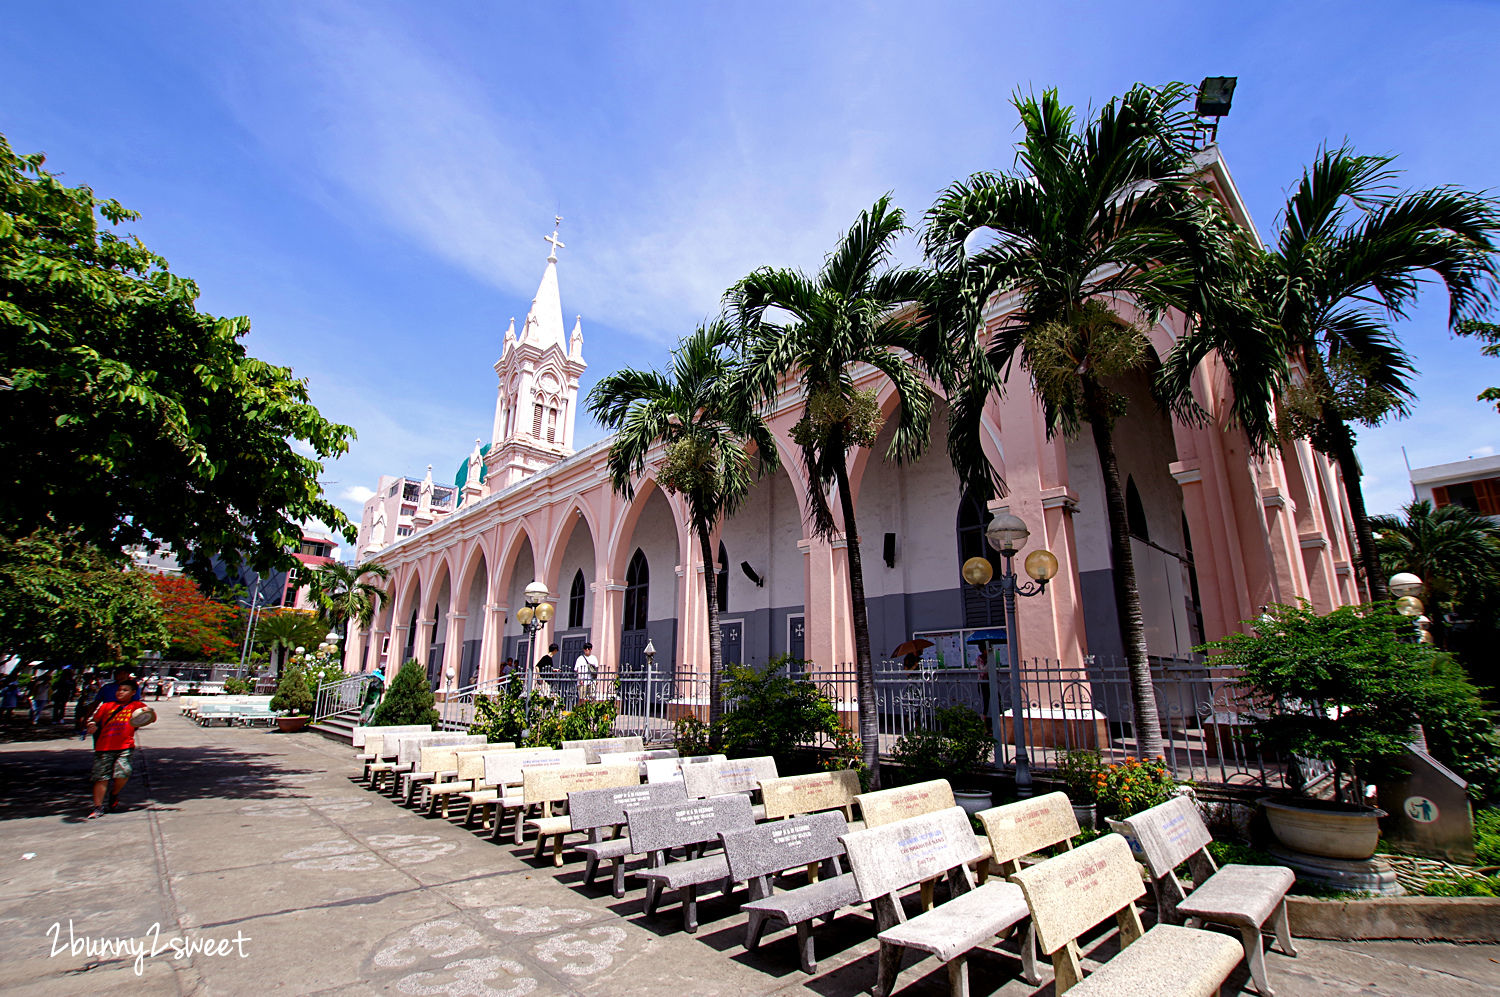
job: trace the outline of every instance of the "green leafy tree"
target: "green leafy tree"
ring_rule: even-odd
[[[1413,572],[1425,581],[1422,596],[1439,647],[1447,647],[1447,613],[1464,606],[1481,613],[1492,612],[1494,604],[1500,600],[1500,524],[1459,505],[1450,505],[1435,509],[1428,500],[1417,500],[1403,507],[1403,516],[1377,516],[1370,519],[1381,561],[1380,574],[1386,578],[1398,572]]]
[[[1170,358],[1164,382],[1180,386],[1200,359],[1215,349],[1228,356],[1267,358],[1267,385],[1279,399],[1278,430],[1283,437],[1307,438],[1316,450],[1334,460],[1340,469],[1360,554],[1361,570],[1373,603],[1386,599],[1387,586],[1361,488],[1362,471],[1355,452],[1355,425],[1373,426],[1408,413],[1413,366],[1391,327],[1405,316],[1426,279],[1435,275],[1448,291],[1450,328],[1488,310],[1496,281],[1496,235],[1500,230],[1500,211],[1493,199],[1448,186],[1415,192],[1396,192],[1390,156],[1360,156],[1345,148],[1323,151],[1303,176],[1284,207],[1281,231],[1273,248],[1247,257],[1245,285],[1255,299],[1254,321],[1209,323],[1187,331]]]
[[[1470,319],[1456,323],[1455,331],[1460,335],[1478,339],[1484,344],[1481,348],[1481,355],[1492,358],[1500,357],[1500,324]],[[1500,412],[1500,387],[1489,387],[1480,392],[1476,400],[1492,402]]]
[[[255,641],[263,645],[275,655],[275,665],[278,669],[289,653],[298,647],[312,648],[323,641],[325,635],[320,621],[310,613],[289,609],[282,609],[269,612],[259,618],[255,630]]]
[[[788,269],[761,268],[740,280],[726,297],[744,338],[741,346],[749,389],[763,403],[771,403],[787,379],[800,383],[804,414],[791,431],[806,473],[809,523],[817,537],[846,539],[861,744],[872,786],[879,788],[878,721],[860,540],[848,470],[850,454],[857,448],[874,446],[884,424],[873,391],[856,388],[855,377],[868,365],[894,386],[899,404],[887,459],[900,462],[916,459],[928,443],[932,393],[908,357],[916,342],[911,309],[928,294],[929,275],[923,270],[891,268],[889,261],[898,238],[907,230],[902,212],[885,195],[860,215],[815,276]],[[837,485],[839,516],[828,501],[828,485]]]
[[[710,538],[720,522],[743,505],[758,475],[777,466],[775,443],[742,385],[729,345],[729,330],[722,321],[701,325],[674,350],[670,375],[625,369],[602,378],[589,395],[588,407],[601,424],[616,434],[609,451],[608,466],[614,489],[630,498],[643,471],[647,454],[660,445],[664,452],[656,480],[668,491],[683,495],[702,559],[710,644],[710,724],[717,724],[722,715],[722,637],[718,620],[716,569]]]
[[[131,568],[127,560],[69,535],[42,529],[22,537],[0,536],[0,659],[13,655],[23,659],[89,665],[135,660],[143,650],[165,648],[169,639],[149,575]]]
[[[353,620],[363,627],[369,626],[381,601],[390,597],[384,583],[389,577],[389,570],[377,562],[369,562],[353,567],[337,562],[330,562],[317,566],[307,577],[310,598],[318,608],[322,617],[341,632],[345,632],[348,621]]]
[[[727,696],[733,705],[724,715],[721,738],[724,751],[736,757],[765,754],[786,758],[803,746],[834,739],[841,729],[835,705],[814,684],[786,674],[794,659],[784,655],[772,659],[762,668],[737,665],[729,666]]]
[[[915,728],[902,736],[893,748],[893,761],[901,766],[912,783],[946,778],[955,789],[964,791],[993,750],[993,738],[988,721],[968,706],[957,705],[937,710],[932,727]]]
[[[243,551],[259,567],[288,566],[304,520],[316,517],[353,537],[345,515],[324,497],[317,480],[322,460],[345,453],[354,431],[325,420],[310,402],[306,383],[289,370],[249,357],[241,341],[250,329],[246,318],[221,318],[196,311],[198,288],[135,238],[118,234],[113,228],[138,216],[113,200],[97,198],[88,187],[68,187],[44,169],[41,155],[17,155],[0,136],[0,460],[18,486],[0,492],[0,519],[15,536],[45,527],[76,532],[78,539],[112,552],[137,543],[167,544],[194,575],[207,582],[210,556]],[[299,454],[295,442],[307,443],[317,459]]]
[[[1167,306],[1195,315],[1226,308],[1238,298],[1208,292],[1220,275],[1233,274],[1233,230],[1202,186],[1194,153],[1193,118],[1182,106],[1189,91],[1174,83],[1160,89],[1140,85],[1106,104],[1081,126],[1054,91],[1014,98],[1024,131],[1015,168],[1007,173],[980,173],[950,186],[927,213],[926,248],[942,275],[933,285],[922,355],[949,391],[949,453],[959,477],[981,501],[1005,491],[981,444],[981,418],[990,397],[1004,391],[1013,363],[1027,373],[1050,434],[1078,435],[1087,423],[1103,478],[1117,612],[1131,680],[1136,734],[1144,756],[1161,755],[1162,742],[1114,433],[1126,404],[1117,379],[1157,365],[1146,334]],[[1011,309],[986,328],[983,310],[1000,294],[1013,295]],[[976,233],[989,235],[988,245],[974,242]]]
[[[405,662],[390,685],[371,722],[375,725],[436,725],[439,721],[439,716],[435,708],[435,699],[428,681],[426,670],[420,663],[413,659]]]
[[[276,690],[269,704],[271,710],[294,716],[309,716],[313,711],[315,703],[315,693],[309,686],[308,677],[304,669],[296,665],[291,665],[284,669],[279,677]]]

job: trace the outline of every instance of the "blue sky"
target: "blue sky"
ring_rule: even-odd
[[[1016,118],[1007,97],[1018,88],[1058,87],[1070,103],[1098,103],[1134,84],[1236,74],[1240,84],[1220,142],[1261,233],[1270,236],[1286,190],[1321,144],[1348,141],[1360,152],[1399,154],[1404,184],[1499,188],[1500,137],[1493,95],[1500,90],[1500,5],[1491,2],[1218,4],[786,3],[247,3],[8,4],[0,46],[0,129],[20,152],[45,151],[50,167],[144,213],[129,229],[201,285],[203,309],[252,317],[251,352],[306,376],[323,413],[360,431],[352,452],[327,470],[328,491],[353,515],[380,473],[447,476],[493,421],[495,362],[509,317],[523,318],[544,264],[553,214],[564,215],[560,274],[566,320],[582,314],[589,385],[621,365],[660,366],[675,339],[716,309],[724,287],[760,264],[814,267],[858,212],[887,190],[915,217],[956,177],[1012,165]],[[1410,497],[1401,446],[1416,466],[1494,453],[1500,416],[1473,395],[1500,380],[1500,364],[1445,332],[1446,298],[1435,290],[1399,330],[1422,370],[1414,416],[1361,435],[1369,508],[1391,512]],[[580,420],[579,446],[601,434]]]

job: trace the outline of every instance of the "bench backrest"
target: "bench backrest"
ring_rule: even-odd
[[[967,865],[982,856],[983,852],[963,809],[957,806],[877,826],[848,832],[843,838],[861,900],[870,901],[938,877],[956,867],[968,875]]]
[[[639,784],[571,792],[568,797],[568,806],[572,829],[576,832],[614,826],[625,822],[627,810],[645,807],[656,807],[686,801],[686,793],[679,781],[643,785]]]
[[[1065,793],[1056,792],[985,810],[978,814],[990,842],[994,862],[1007,863],[1054,845],[1065,844],[1071,849],[1071,839],[1081,832],[1068,798]]]
[[[638,764],[632,764],[608,766],[600,765],[583,765],[564,767],[534,767],[523,771],[523,797],[527,805],[565,801],[571,792],[595,789],[640,785]]]
[[[920,815],[948,809],[956,805],[950,784],[944,779],[925,782],[862,794],[856,797],[866,827],[874,827]]]
[[[418,772],[444,772],[456,770],[461,759],[466,756],[507,747],[513,747],[513,743],[493,743],[476,742],[453,745],[424,746],[421,751],[417,767]]]
[[[748,794],[756,790],[762,780],[775,779],[778,775],[774,758],[770,756],[759,756],[750,758],[732,759],[682,767],[685,788],[690,798],[704,798],[735,793]]]
[[[582,749],[554,749],[536,748],[486,754],[485,782],[492,786],[519,785],[522,781],[523,773],[531,768],[579,767],[585,765],[585,755]]]
[[[363,726],[356,726],[353,730],[352,746],[357,747],[366,746],[368,737],[372,735],[381,735],[389,733],[405,733],[431,731],[431,725],[367,725]]]
[[[1192,801],[1184,797],[1178,797],[1123,820],[1131,830],[1153,880],[1163,878],[1211,843],[1212,837]]]
[[[678,759],[678,749],[651,749],[646,750],[599,752],[598,764],[609,764],[642,763],[650,759]]]
[[[1014,874],[1011,879],[1021,887],[1032,916],[1041,950],[1048,954],[1055,952],[1109,917],[1132,905],[1146,890],[1127,842],[1119,834],[1110,834]]]
[[[442,747],[462,745],[482,745],[486,743],[486,736],[482,734],[474,735],[454,733],[434,733],[430,734],[400,735],[402,739],[397,754],[398,767],[415,768],[423,750],[430,747]]]
[[[845,848],[839,838],[848,832],[848,825],[842,813],[832,811],[762,823],[743,830],[720,832],[732,878],[736,881],[745,881],[816,863],[843,854]]]
[[[482,784],[485,780],[485,760],[487,753],[514,750],[513,745],[507,742],[500,744],[493,744],[485,746],[484,750],[458,752],[455,757],[456,781]]]
[[[682,782],[681,770],[688,766],[726,760],[727,756],[721,754],[701,755],[682,758],[647,758],[645,763],[648,782]]]
[[[588,764],[598,764],[601,752],[639,751],[644,749],[644,739],[638,736],[624,736],[593,739],[571,740],[562,740],[562,749],[584,749]]]
[[[853,770],[830,771],[763,780],[760,785],[766,820],[832,810],[842,810],[846,817],[852,816],[851,808],[861,789],[857,772]]]
[[[710,799],[690,799],[685,802],[656,807],[638,807],[629,810],[626,815],[632,848],[641,853],[717,841],[719,834],[753,826],[754,819],[748,794],[734,794]]]

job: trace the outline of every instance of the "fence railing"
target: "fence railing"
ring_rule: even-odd
[[[1281,786],[1288,779],[1284,761],[1263,757],[1250,735],[1254,721],[1271,707],[1232,670],[1192,660],[1151,659],[1152,684],[1162,729],[1164,761],[1180,779],[1220,785]],[[1129,672],[1125,661],[1093,656],[1077,667],[1034,658],[1022,664],[1020,721],[1033,771],[1044,773],[1059,768],[1067,750],[1097,750],[1107,764],[1140,755]],[[1002,748],[992,764],[1001,769],[1014,767],[1014,709],[1007,666],[998,666],[986,675],[973,668],[904,668],[896,662],[881,662],[874,671],[880,754],[888,758],[900,737],[911,730],[933,726],[941,709],[962,704],[989,718],[991,682],[996,683]],[[686,716],[708,719],[709,677],[686,665],[603,671],[582,681],[568,666],[540,672],[534,690],[560,699],[564,709],[574,709],[581,700],[613,700],[619,705],[614,732],[659,742],[671,740],[675,723]],[[795,673],[815,685],[835,706],[847,728],[858,731],[858,701],[855,668],[848,666]],[[463,729],[473,722],[475,697],[497,693],[502,680],[491,680],[452,691],[439,706],[444,728]],[[1297,759],[1303,778],[1317,778],[1322,765]]]
[[[375,676],[371,674],[360,674],[319,686],[314,711],[314,722],[323,718],[356,709],[362,705],[365,694],[371,682],[375,681]]]

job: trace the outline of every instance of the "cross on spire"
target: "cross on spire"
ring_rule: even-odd
[[[557,262],[556,251],[561,248],[566,248],[564,244],[558,239],[558,228],[562,220],[562,216],[555,216],[555,225],[554,232],[549,237],[544,237],[544,241],[550,243],[553,247],[548,258],[548,262]]]

